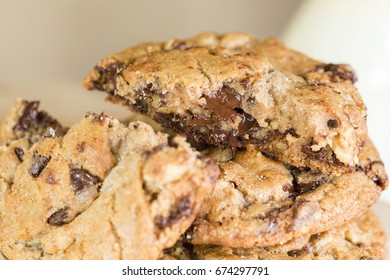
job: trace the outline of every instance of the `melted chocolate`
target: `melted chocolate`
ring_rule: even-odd
[[[99,66],[95,66],[95,71],[99,74],[99,78],[97,80],[93,80],[91,83],[93,88],[102,91],[106,91],[112,94],[115,90],[116,84],[116,76],[125,68],[125,64],[119,61],[114,63],[109,64],[103,68],[103,67]],[[104,85],[107,85],[105,84],[112,85],[112,87],[108,87]]]

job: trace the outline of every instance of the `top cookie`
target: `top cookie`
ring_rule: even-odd
[[[254,39],[251,35],[242,33],[230,33],[222,35],[211,33],[204,33],[190,39],[142,44],[105,58],[101,60],[85,80],[84,85],[87,89],[95,89],[108,92],[112,101],[122,102],[134,110],[150,116],[160,123],[186,135],[198,144],[210,144],[222,147],[242,147],[251,144],[257,145],[262,152],[282,161],[298,167],[305,166],[325,172],[335,172],[340,173],[351,170],[358,162],[358,152],[367,140],[365,106],[354,85],[356,78],[352,70],[347,65],[326,64],[309,58],[297,52],[288,49],[281,43],[272,39],[261,41]]]
[[[177,137],[169,143],[165,134],[155,133],[151,127],[141,122],[131,122],[127,128],[115,120],[102,114],[89,114],[77,124],[71,127],[63,137],[44,137],[30,146],[36,135],[30,131],[30,126],[25,129],[31,132],[28,137],[12,140],[5,146],[0,147],[0,182],[2,187],[0,195],[0,252],[9,259],[156,259],[164,248],[172,246],[192,223],[203,199],[209,189],[218,176],[218,170],[216,165],[207,160],[200,159],[200,154],[192,149],[181,137]],[[14,106],[21,108],[12,112],[19,112],[19,117],[11,112],[9,119],[19,124],[27,107],[33,103],[20,101]],[[12,166],[3,166],[6,160],[12,160]],[[20,149],[24,153],[16,153],[16,148]],[[5,123],[14,128],[13,122]]]

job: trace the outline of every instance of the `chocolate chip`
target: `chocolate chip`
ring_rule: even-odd
[[[192,214],[191,201],[190,196],[186,196],[181,198],[175,203],[175,204],[170,211],[169,216],[165,217],[161,215],[157,215],[154,220],[157,227],[161,230],[174,224],[180,220],[181,219]]]
[[[339,125],[337,120],[333,119],[329,119],[327,122],[327,126],[330,128],[337,128],[338,126]]]
[[[256,102],[256,98],[252,96],[251,96],[247,98],[247,102],[250,103],[254,104]]]
[[[239,133],[243,135],[245,134],[254,128],[258,126],[258,124],[256,120],[249,114],[245,113],[242,109],[238,108],[234,110],[239,113],[241,117],[241,120],[239,124],[238,129]]]
[[[293,136],[293,137],[298,138],[301,136],[295,132],[297,131],[293,128],[290,128],[286,130],[284,134],[285,137],[288,133],[289,134]]]
[[[44,132],[46,138],[47,137],[56,138],[62,135],[61,133],[60,135],[60,130],[62,127],[58,121],[52,117],[47,113],[43,111],[39,111],[37,115],[36,122],[36,126],[41,127]]]
[[[292,207],[292,205],[285,205],[278,208],[274,208],[258,216],[257,215],[257,219],[259,219],[263,220],[268,218],[275,219],[277,218],[279,214],[286,211]]]
[[[303,153],[305,153],[310,159],[315,160],[323,160],[325,156],[326,153],[326,149],[325,148],[321,148],[317,151],[313,151],[311,147],[314,144],[304,144],[306,145],[302,145],[301,149]]]
[[[347,67],[348,66],[337,64],[320,64],[319,66],[318,64],[314,70],[315,72],[322,71],[327,72],[331,72],[331,81],[334,82],[340,82],[344,81],[349,80],[353,83],[357,82],[357,78],[354,72]]]
[[[293,257],[298,257],[309,253],[309,250],[307,246],[302,247],[304,248],[288,251],[287,254],[288,256]]]
[[[169,127],[179,133],[185,134],[194,145],[200,149],[205,148],[207,144],[217,145],[223,147],[238,147],[243,146],[244,137],[240,137],[240,132],[237,130],[226,130],[222,129],[220,120],[219,122],[217,118],[206,119],[198,116],[184,116],[176,114],[166,114],[158,113],[154,116],[156,121],[160,123],[162,126]],[[246,126],[245,124],[240,128],[244,130],[249,128],[253,129],[252,125]]]
[[[245,90],[247,90],[251,88],[251,84],[250,77],[247,77],[245,78],[240,81],[240,85],[242,85]]]
[[[70,216],[69,215],[68,208],[66,207],[64,208],[62,208],[53,213],[47,220],[48,223],[53,226],[61,226],[70,222],[69,220],[68,220]]]
[[[299,195],[300,194],[306,193],[310,191],[314,190],[320,186],[322,184],[321,181],[312,181],[308,183],[298,183],[295,187],[295,189]]]
[[[40,155],[39,155],[37,151],[34,151],[32,158],[32,165],[30,169],[30,172],[31,176],[35,178],[38,177],[49,162],[51,158],[52,157],[48,157]]]
[[[25,137],[26,133],[30,133],[28,136],[30,143],[35,143],[43,138],[48,137],[55,138],[61,136],[63,133],[62,127],[59,122],[43,111],[38,111],[39,103],[38,101],[28,102],[26,100],[22,114],[19,119],[17,124],[13,128],[17,138],[18,139]]]
[[[148,108],[148,105],[144,101],[137,99],[135,103],[130,103],[130,106],[133,110],[142,114],[147,114],[149,106]]]
[[[125,67],[124,63],[118,61],[118,62],[111,63],[107,65],[104,67],[99,66],[95,66],[95,71],[99,74],[98,79],[92,81],[91,84],[93,88],[102,91],[106,91],[112,94],[115,90],[116,84],[116,76],[121,72],[122,72]]]
[[[214,114],[220,118],[227,120],[237,115],[236,111],[234,109],[240,107],[242,102],[242,96],[233,90],[225,86],[222,87],[222,88],[213,94],[203,96],[206,100],[206,105]]]
[[[26,102],[23,112],[19,119],[17,124],[12,128],[15,130],[20,130],[24,131],[29,129],[35,121],[37,117],[38,113],[39,101],[34,101],[30,102]]]
[[[101,182],[101,179],[98,177],[90,174],[87,170],[81,169],[71,169],[70,174],[71,184],[73,185],[73,189],[75,193],[79,193],[83,191],[84,189],[92,186],[97,184]]]
[[[316,171],[311,170],[307,168],[301,167],[302,168],[291,167],[290,165],[290,171],[293,177],[293,180],[294,192],[298,195],[314,190],[327,181],[329,177],[329,173],[323,173]]]
[[[22,162],[23,161],[24,151],[23,149],[16,147],[15,149],[14,147],[14,152],[20,162]]]
[[[187,50],[192,48],[192,45],[187,42],[183,41],[177,41],[172,45],[172,49],[175,50]]]
[[[364,256],[359,259],[360,260],[373,260],[373,258],[372,257]]]
[[[257,144],[261,145],[265,145],[271,142],[277,138],[284,135],[278,130],[271,130],[267,132],[264,137],[260,138],[261,139],[256,139],[254,143]]]
[[[383,165],[384,165],[382,161],[378,160],[379,161],[373,161],[369,163],[363,165],[357,165],[355,168],[356,171],[360,171],[365,173],[365,175],[369,177],[374,183],[384,189],[387,187],[388,182],[388,178],[386,174],[380,171],[381,170],[383,169]]]
[[[319,233],[311,235],[309,240],[310,242],[314,242],[321,237],[322,233]]]

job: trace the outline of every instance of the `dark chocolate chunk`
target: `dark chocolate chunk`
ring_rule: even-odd
[[[288,256],[293,257],[298,257],[309,253],[309,250],[307,246],[302,247],[304,248],[288,251],[287,254]]]
[[[154,116],[155,120],[163,126],[171,128],[178,132],[186,135],[189,139],[195,141],[191,144],[196,144],[196,146],[204,147],[208,144],[217,145],[223,147],[240,147],[244,145],[243,141],[247,141],[242,137],[240,137],[240,131],[236,130],[232,130],[228,131],[221,128],[221,123],[216,118],[212,119],[206,119],[199,116],[187,117],[176,114],[164,114],[158,113]],[[250,125],[242,124],[241,130],[245,130],[248,129],[253,130],[254,126]],[[257,128],[257,121],[255,126]]]
[[[52,157],[48,157],[44,156],[38,154],[37,151],[34,151],[32,158],[32,165],[30,169],[30,172],[31,176],[35,178],[38,177],[49,162],[51,158]]]
[[[190,196],[186,196],[181,198],[175,203],[175,204],[170,211],[169,216],[165,217],[161,215],[157,215],[155,218],[155,223],[157,227],[161,230],[174,224],[180,220],[181,219],[187,216],[192,214],[191,201]]]
[[[71,184],[72,182],[74,192],[76,193],[80,193],[81,192],[86,188],[93,186],[99,183],[101,183],[101,179],[98,177],[90,174],[87,170],[83,169],[71,169],[70,174]]]
[[[62,208],[53,213],[47,220],[47,221],[50,225],[57,226],[61,226],[70,222],[69,220],[70,216],[69,215],[68,208],[66,207],[64,208]]]
[[[314,71],[319,72],[317,71],[331,72],[331,81],[334,82],[340,82],[344,81],[349,80],[353,83],[357,82],[357,78],[354,72],[350,70],[347,66],[338,64],[319,64],[321,65],[317,65]]]
[[[286,130],[284,134],[286,137],[288,133],[289,134],[296,138],[299,138],[300,136],[301,135],[297,134],[295,129],[294,128],[290,128]]]
[[[23,161],[24,151],[23,149],[16,147],[15,149],[14,147],[14,152],[20,162],[22,162]]]
[[[246,90],[250,89],[251,85],[251,82],[249,76],[240,81],[240,86],[241,84],[244,88]],[[252,98],[254,97],[249,97]]]
[[[17,139],[24,137],[29,133],[29,142],[34,143],[46,137],[55,138],[61,136],[63,133],[62,127],[57,120],[53,118],[44,111],[38,111],[39,103],[38,101],[27,102],[27,100],[24,104],[24,108],[22,113],[19,119],[17,124],[13,128]]]
[[[360,260],[373,260],[373,258],[372,257],[364,256],[359,259]]]
[[[314,190],[327,181],[329,177],[329,173],[322,173],[317,171],[313,171],[307,168],[302,167],[300,168],[290,167],[290,170],[293,177],[293,181],[294,191],[299,195]]]
[[[314,242],[315,241],[321,237],[322,233],[319,233],[311,235],[309,240],[310,242]]]
[[[292,207],[292,205],[284,205],[284,206],[277,208],[272,209],[258,216],[257,219],[259,219],[263,220],[267,218],[276,219],[279,214],[286,211]]]
[[[265,136],[260,139],[258,139],[254,140],[254,143],[257,144],[261,145],[265,145],[271,142],[277,138],[283,136],[283,134],[278,130],[269,130],[265,135]]]
[[[330,128],[337,128],[338,126],[339,125],[337,120],[333,119],[329,119],[327,122],[327,126]]]
[[[314,144],[304,144],[306,145],[302,145],[301,149],[310,159],[315,160],[323,160],[326,154],[326,150],[325,148],[321,148],[317,151],[313,151],[311,147]]]
[[[372,181],[383,189],[387,188],[388,182],[388,178],[386,174],[382,172],[378,171],[382,169],[383,169],[383,162],[379,160],[375,161],[373,161],[368,164],[363,165],[365,166],[357,165],[355,168],[356,171],[361,171],[365,173]]]
[[[60,136],[59,131],[62,127],[58,121],[52,117],[47,113],[43,111],[39,111],[37,115],[36,122],[36,126],[38,127],[42,127],[42,131],[44,131],[45,137],[49,137],[56,138]]]
[[[24,131],[30,129],[33,124],[36,120],[38,113],[39,101],[34,101],[30,102],[26,102],[23,112],[19,119],[17,124],[12,128],[15,130],[20,130]]]
[[[242,98],[240,94],[229,88],[224,86],[218,91],[210,96],[203,96],[206,100],[206,105],[214,114],[220,118],[227,120],[237,115],[237,113],[234,109],[240,107],[242,102]]]
[[[137,99],[135,103],[131,103],[129,102],[130,107],[135,111],[140,113],[143,114],[147,114],[149,108],[146,102],[142,100],[138,99]]]
[[[121,72],[122,72],[125,67],[124,63],[118,61],[107,65],[105,68],[99,66],[95,66],[95,71],[99,74],[99,78],[96,80],[92,81],[92,87],[95,89],[102,91],[106,91],[110,93],[114,93],[115,89],[116,81],[116,76]],[[108,86],[110,87],[105,87],[106,84],[110,85]]]
[[[183,41],[177,41],[172,45],[172,49],[175,50],[187,50],[192,48],[193,46],[187,42]]]

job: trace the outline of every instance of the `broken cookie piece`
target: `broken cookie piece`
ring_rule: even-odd
[[[172,246],[192,223],[204,197],[215,181],[219,173],[218,167],[208,159],[201,159],[201,155],[189,146],[182,137],[176,137],[170,145],[166,134],[155,133],[151,127],[141,122],[131,122],[127,128],[114,119],[103,114],[88,114],[83,120],[71,127],[63,137],[44,138],[35,142],[30,149],[23,149],[22,162],[19,161],[18,153],[13,154],[16,166],[10,186],[1,193],[0,252],[6,259],[156,259],[164,248]]]
[[[204,33],[186,40],[175,40],[139,45],[102,59],[85,80],[84,85],[87,89],[107,91],[110,101],[122,103],[133,110],[149,116],[161,124],[185,135],[200,146],[209,145],[237,148],[255,145],[263,152],[281,161],[297,167],[307,167],[325,172],[343,173],[351,171],[359,164],[358,153],[367,140],[366,117],[366,108],[354,85],[356,77],[348,65],[325,64],[288,49],[281,43],[273,39],[257,40],[248,34],[240,33],[215,34]]]

